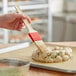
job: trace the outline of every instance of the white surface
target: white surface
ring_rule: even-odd
[[[52,28],[53,28],[52,25],[52,18],[51,5],[52,1],[51,0],[47,0],[49,1],[48,4],[49,5],[48,8],[48,42],[51,41],[52,41],[52,33],[53,35]]]
[[[15,45],[4,48],[1,48],[0,50],[0,54],[12,51],[24,48],[28,47],[30,43],[26,42],[27,43],[21,43],[16,45],[15,43]]]
[[[63,8],[64,0],[51,0],[51,5],[52,13],[63,12]],[[66,1],[67,1],[68,0],[66,0]]]
[[[4,14],[8,13],[8,0],[3,0],[3,12]],[[4,39],[3,43],[6,43],[4,44],[8,43],[8,30],[4,29]]]
[[[28,10],[35,9],[39,9],[44,8],[48,8],[48,4],[38,4],[36,5],[31,5],[21,6],[19,7],[23,10],[27,10],[30,9]],[[14,7],[10,7],[9,6],[8,11],[15,11],[15,8]]]

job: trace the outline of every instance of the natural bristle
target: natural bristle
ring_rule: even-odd
[[[42,40],[41,37],[38,32],[32,32],[34,33],[30,33],[28,34],[32,40],[33,41],[37,41]]]

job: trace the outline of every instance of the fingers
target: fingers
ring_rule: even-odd
[[[25,27],[24,23],[23,25],[22,23],[20,26],[19,24],[18,31],[22,31]]]
[[[27,23],[31,23],[31,19],[27,16],[23,18],[25,19],[29,22]]]
[[[23,23],[22,19],[18,19],[16,20],[17,22],[15,24],[14,30],[16,30],[20,31],[25,28],[25,24]]]
[[[27,23],[31,23],[31,19],[27,16],[25,14],[25,16],[21,14],[15,13],[11,14],[13,15],[13,17],[21,19],[25,19],[29,22]]]
[[[24,24],[23,19],[25,19],[29,22],[27,23],[31,23],[31,19],[27,16],[24,16],[20,14],[16,13],[11,13],[13,14],[8,14],[13,18],[14,18],[13,21],[12,21],[8,23],[12,26],[10,26],[12,30],[16,30],[20,31],[26,27],[26,24]],[[11,16],[11,15],[12,15],[13,16]]]
[[[17,28],[18,31],[20,31],[26,27],[25,24],[20,22],[18,27]]]

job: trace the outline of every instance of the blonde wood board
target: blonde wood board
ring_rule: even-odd
[[[28,60],[31,61],[32,66],[34,66],[34,67],[45,68],[45,69],[55,70],[55,71],[62,71],[62,72],[67,72],[67,73],[76,73],[76,47],[71,48],[73,49],[73,56],[72,59],[71,59],[65,62],[61,62],[61,63],[39,63],[39,62],[36,62],[31,59],[31,55],[32,55],[33,51],[37,50],[37,47],[34,44],[30,45],[29,47],[15,51],[17,50],[8,53],[10,53],[0,54],[0,58],[15,58],[15,59],[20,59],[20,60],[28,61]],[[54,47],[55,45],[48,44],[48,46],[50,46],[50,47]],[[56,46],[58,46],[56,45]],[[60,45],[59,46],[60,46]]]

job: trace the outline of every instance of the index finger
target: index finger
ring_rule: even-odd
[[[30,18],[27,16],[25,16],[24,19],[25,19],[29,22],[27,23],[32,23]]]

